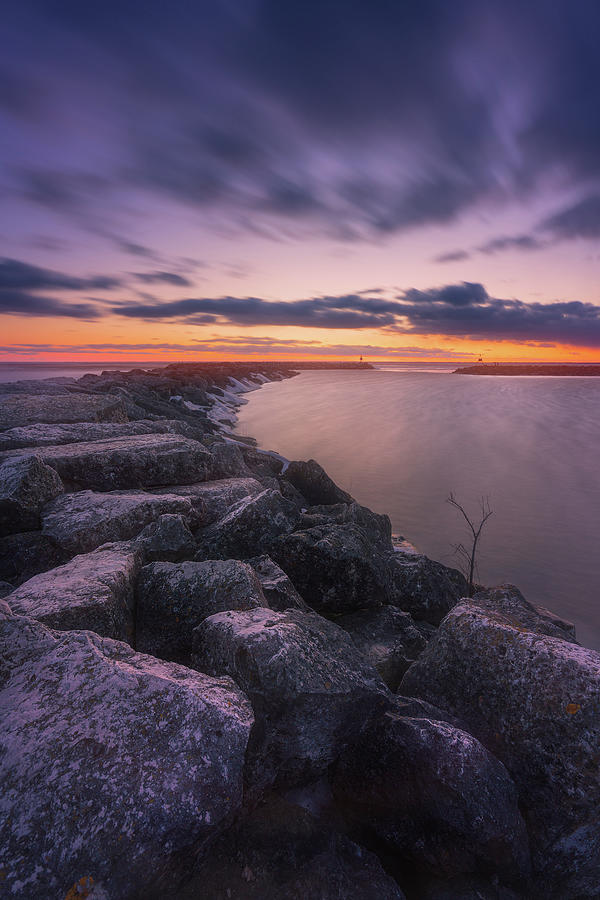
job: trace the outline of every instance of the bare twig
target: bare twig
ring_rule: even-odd
[[[461,543],[454,546],[454,550],[462,560],[465,567],[464,573],[468,580],[469,596],[473,596],[474,586],[474,574],[476,570],[476,560],[478,543],[484,526],[493,513],[490,507],[489,498],[482,496],[480,500],[480,514],[478,520],[472,520],[463,507],[456,498],[452,491],[447,499],[448,503],[458,510],[463,517],[471,533],[470,550]]]

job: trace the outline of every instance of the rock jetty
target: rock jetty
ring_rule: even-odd
[[[297,900],[591,900],[600,896],[600,654],[580,647],[571,624],[529,602],[511,584],[481,590],[471,599],[463,576],[392,538],[390,520],[361,506],[313,460],[290,461],[231,431],[245,393],[298,371],[280,364],[183,364],[0,387],[0,778],[0,893],[21,900]]]

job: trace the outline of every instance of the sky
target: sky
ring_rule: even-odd
[[[169,0],[98,0],[7,0],[0,25],[0,360],[342,359],[395,359],[600,361],[600,5],[597,0],[363,0]]]

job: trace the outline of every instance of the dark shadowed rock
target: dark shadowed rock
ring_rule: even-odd
[[[448,879],[425,878],[419,883],[416,896],[421,900],[532,900],[532,894],[513,891],[515,890],[499,883],[494,879],[488,879],[478,876],[466,875]],[[528,887],[524,886],[523,890],[528,891]]]
[[[177,894],[178,900],[257,900],[364,900],[403,900],[404,895],[393,879],[384,872],[376,856],[318,822],[306,811],[281,799],[273,798],[262,804],[217,842],[195,877],[180,888]]]
[[[0,578],[19,584],[37,574],[62,564],[68,560],[69,555],[39,531],[32,531],[19,534],[7,535],[0,540]]]
[[[253,608],[268,605],[257,576],[251,566],[237,560],[210,560],[205,562],[155,563],[145,566],[141,571],[137,588],[136,647],[141,652],[188,664],[191,654],[193,629],[207,617],[224,610]]]
[[[187,498],[170,494],[152,494],[141,491],[101,493],[83,491],[61,496],[46,506],[43,516],[43,534],[66,552],[72,555],[92,550],[105,543],[126,540],[135,536],[147,525],[159,516],[166,513],[180,514],[190,523],[197,521],[198,511]]]
[[[477,593],[473,598],[472,602],[483,609],[493,612],[498,612],[509,622],[517,627],[521,627],[534,632],[547,635],[576,643],[575,639],[574,626],[555,616],[551,613],[534,606],[527,601],[515,585],[505,584],[498,587]]]
[[[114,489],[179,484],[207,480],[212,464],[212,455],[202,444],[176,434],[147,434],[47,447],[38,447],[35,452],[46,464],[56,470],[65,483],[75,489],[110,490]]]
[[[141,563],[141,553],[120,547],[113,547],[76,557],[68,563],[33,577],[14,590],[8,601],[13,613],[33,618],[58,631],[89,630],[102,636],[131,642],[133,629],[134,585]]]
[[[191,558],[196,550],[196,542],[182,515],[165,513],[161,515],[142,530],[135,540],[135,545],[141,549],[145,562],[164,561],[174,562]]]
[[[248,695],[253,705],[256,721],[247,762],[247,781],[251,793],[259,793],[271,784],[291,785],[315,779],[332,763],[388,693],[382,681],[358,652],[344,631],[317,615],[290,609],[282,613],[263,609],[224,612],[207,618],[194,632],[194,666],[211,674],[229,674]]]
[[[0,841],[6,896],[62,899],[81,878],[90,878],[113,900],[141,896],[169,865],[171,853],[202,844],[225,828],[241,805],[244,754],[252,723],[251,705],[229,678],[213,679],[179,666],[135,653],[129,646],[86,632],[54,633],[30,618],[6,615],[0,628],[1,677],[0,682]]]
[[[508,881],[521,881],[528,876],[530,868],[527,833],[517,805],[517,791],[506,770],[476,739],[446,723],[425,718],[405,718],[394,713],[393,708],[377,715],[341,756],[334,769],[333,792],[349,822],[375,846],[400,857],[425,872],[436,872],[448,876],[464,873],[482,873]]]
[[[302,516],[301,525],[303,529],[321,525],[336,524],[341,525],[354,524],[360,527],[371,541],[381,545],[386,549],[391,549],[391,523],[388,516],[377,514],[353,501],[348,503],[340,503],[329,506],[315,506],[308,508]]]
[[[263,485],[255,479],[250,477],[241,477],[237,478],[227,478],[182,486],[176,486],[157,491],[158,494],[165,493],[185,497],[202,511],[202,524],[210,524],[224,517],[230,509],[243,499],[260,494],[264,489]]]
[[[337,618],[336,623],[349,633],[354,643],[376,669],[384,681],[392,691],[396,690],[405,672],[426,646],[426,640],[415,626],[411,616],[395,607],[387,605],[377,609],[357,611]]]
[[[119,397],[76,393],[47,394],[35,393],[30,394],[18,393],[3,396],[0,406],[0,431],[40,423],[110,422],[127,422],[127,416],[124,404]]]
[[[566,641],[532,632],[498,614],[465,602],[452,610],[441,625],[437,635],[404,677],[400,690],[435,703],[463,718],[469,729],[503,761],[519,788],[520,801],[530,832],[535,867],[545,881],[545,896],[552,895],[551,886],[561,882],[562,897],[595,897],[600,895],[600,882],[597,862],[600,840],[598,747],[600,743],[600,654]],[[570,884],[586,884],[585,892],[572,894]]]
[[[392,585],[392,603],[411,614],[416,620],[423,620],[437,626],[445,615],[463,597],[468,596],[468,586],[465,578],[458,570],[447,567],[422,555],[395,551],[392,555],[390,574]]]
[[[15,588],[13,584],[4,581],[0,581],[0,599],[5,597],[12,592]]]
[[[79,442],[89,442],[103,439],[120,438],[136,435],[168,433],[179,434],[197,440],[201,437],[201,430],[190,427],[187,423],[176,420],[167,420],[147,421],[117,422],[90,422],[47,424],[41,423],[10,429],[0,433],[0,451],[5,451],[29,447],[54,446]]]
[[[211,479],[221,479],[236,476],[240,476],[244,477],[252,474],[246,465],[241,448],[237,444],[230,442],[223,442],[215,441],[210,446],[210,450],[212,454]]]
[[[281,611],[290,608],[300,609],[304,611],[310,611],[309,607],[303,600],[286,574],[267,554],[246,560],[257,573],[264,594],[271,609]]]
[[[295,504],[287,500],[278,491],[266,489],[253,496],[242,498],[220,519],[211,525],[198,531],[196,537],[200,547],[196,559],[246,557],[268,550],[273,541],[280,535],[289,533],[297,525],[300,514]]]
[[[284,459],[277,454],[271,451],[266,451],[251,447],[242,447],[241,450],[245,463],[249,470],[257,476],[255,477],[268,476],[275,477],[281,473],[284,465]]]
[[[61,480],[57,473],[36,456],[19,456],[4,461],[0,465],[0,536],[38,529],[40,525],[40,511],[45,504],[63,492],[64,488]]]
[[[283,475],[306,499],[310,505],[327,505],[352,502],[352,498],[349,494],[338,487],[325,471],[313,458],[307,461],[293,461],[289,463]]]

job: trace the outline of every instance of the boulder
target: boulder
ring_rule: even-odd
[[[201,443],[173,434],[147,434],[54,446],[36,448],[36,453],[47,465],[52,467],[72,489],[110,490],[114,489],[179,484],[206,480],[212,464],[212,455]]]
[[[196,559],[221,558],[242,558],[258,554],[266,550],[278,536],[291,532],[297,524],[300,516],[297,506],[274,490],[265,489],[258,494],[241,499],[218,521],[198,531],[196,537],[200,548]]]
[[[0,599],[5,597],[9,594],[15,589],[14,585],[8,582],[0,580]]]
[[[237,609],[245,610],[268,605],[256,574],[251,566],[237,560],[211,560],[203,562],[185,562],[177,564],[166,562],[147,565],[141,571],[137,587],[136,649],[163,658],[188,664],[190,659],[193,629],[207,617],[224,610]]]
[[[360,527],[372,543],[380,544],[386,549],[391,549],[391,522],[388,516],[377,514],[353,501],[348,503],[340,503],[329,506],[314,506],[306,509],[302,517],[301,525],[303,529],[321,525],[336,524],[342,525],[349,524],[354,524]]]
[[[280,798],[270,798],[242,820],[238,825],[217,841],[195,877],[177,889],[177,900],[197,900],[201,897],[212,900],[343,900],[403,900],[404,895],[393,879],[385,873],[375,855],[351,842],[348,838],[319,823],[305,810]]]
[[[114,547],[75,557],[68,563],[33,577],[14,590],[8,601],[13,613],[33,618],[58,631],[89,630],[102,636],[131,642],[133,634],[134,585],[141,563],[140,554],[120,547]]]
[[[246,777],[250,795],[259,793],[272,784],[290,786],[314,780],[333,762],[388,693],[382,681],[358,652],[344,631],[315,614],[292,609],[277,612],[262,608],[244,611],[228,611],[208,617],[194,632],[193,666],[210,674],[229,674],[248,695],[253,705],[256,721],[248,756]]]
[[[171,494],[152,494],[141,491],[117,491],[109,493],[97,493],[87,490],[59,497],[46,506],[43,516],[43,534],[57,546],[72,555],[90,551],[105,543],[126,540],[135,536],[147,525],[159,516],[166,513],[181,514],[190,524],[198,520],[197,510],[187,498]]]
[[[334,768],[332,785],[334,795],[349,823],[368,840],[369,845],[413,865],[417,870],[449,876],[466,873],[476,873],[495,877],[505,882],[524,882],[530,871],[527,832],[517,804],[517,791],[503,765],[476,739],[446,723],[425,718],[407,718],[396,714],[392,708],[375,715],[362,733],[341,755]]]
[[[423,555],[395,550],[391,556],[390,576],[392,585],[392,603],[411,614],[416,620],[423,620],[437,626],[443,618],[456,604],[460,599],[468,595],[468,585],[465,578],[458,570],[447,567]]]
[[[395,607],[387,605],[378,609],[361,610],[335,618],[336,624],[349,633],[354,643],[376,669],[383,680],[392,691],[396,691],[405,672],[426,646],[426,640],[417,628],[411,616]]]
[[[39,531],[34,531],[8,535],[0,539],[0,578],[19,584],[37,574],[62,564],[69,559],[69,555]]]
[[[479,592],[473,597],[472,602],[483,609],[499,613],[508,621],[518,627],[541,634],[557,637],[570,642],[576,643],[574,626],[549,612],[539,608],[528,602],[515,585],[505,584],[495,588]]]
[[[0,433],[0,451],[47,446],[54,446],[82,442],[89,442],[104,439],[120,438],[136,435],[169,433],[178,434],[197,440],[201,437],[201,431],[193,428],[180,420],[165,420],[156,421],[142,420],[127,422],[92,422],[49,424],[40,423],[14,428]]]
[[[3,396],[0,406],[0,431],[40,423],[112,422],[127,422],[127,415],[123,401],[118,397],[107,395],[72,393],[49,394],[35,393],[28,394],[21,392]]]
[[[290,608],[300,609],[306,612],[311,610],[303,600],[286,574],[267,554],[246,560],[250,564],[257,574],[264,594],[270,608],[274,610],[281,611]]]
[[[0,465],[0,536],[38,529],[40,525],[40,511],[45,504],[63,492],[64,488],[61,480],[57,473],[36,456],[19,456],[4,461]]]
[[[145,527],[135,539],[135,545],[140,548],[146,562],[165,561],[174,562],[191,558],[196,550],[196,542],[182,515],[170,513],[165,513]]]
[[[324,470],[313,458],[307,461],[293,461],[288,464],[282,476],[293,485],[306,499],[310,505],[327,505],[352,502],[352,497],[337,486]]]
[[[257,495],[265,489],[258,480],[250,477],[240,477],[238,478],[228,478],[181,486],[176,486],[157,491],[158,494],[163,493],[185,497],[202,511],[202,524],[210,524],[224,517],[232,507],[242,500]]]
[[[210,444],[210,449],[212,456],[211,479],[221,479],[233,476],[247,476],[251,474],[245,462],[240,446],[231,442],[223,442],[215,441]]]
[[[460,716],[470,729],[507,767],[519,789],[521,807],[528,823],[536,872],[546,879],[545,896],[552,895],[551,886],[562,882],[562,897],[571,897],[569,883],[588,884],[587,892],[572,895],[589,898],[600,895],[600,874],[596,863],[600,842],[598,748],[600,744],[600,653],[584,649],[570,642],[531,631],[504,616],[464,602],[451,611],[424,652],[404,676],[401,691],[422,698]]]
[[[78,896],[78,885],[92,884],[113,900],[142,896],[170,864],[172,855],[185,849],[196,850],[228,826],[242,803],[242,774],[245,751],[253,720],[249,701],[229,678],[217,679],[134,652],[128,645],[85,632],[54,633],[30,618],[7,615],[0,629],[0,658],[3,662],[0,695],[0,845],[2,849],[3,886],[7,896],[46,898]]]

